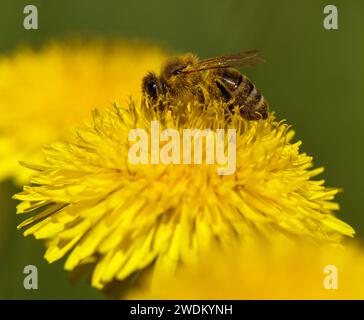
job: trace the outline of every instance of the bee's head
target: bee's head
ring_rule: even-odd
[[[143,79],[142,83],[142,87],[143,97],[147,99],[152,103],[150,104],[156,104],[158,101],[163,91],[162,85],[160,80],[159,79],[154,73],[150,72]]]
[[[169,59],[162,67],[159,78],[155,73],[151,72],[149,73],[143,78],[142,85],[143,98],[147,100],[151,105],[171,103],[177,103],[186,100],[186,98],[190,98],[193,87],[200,79],[198,74],[186,74],[182,71],[189,65],[196,63],[197,57],[191,54],[187,54],[185,55]]]

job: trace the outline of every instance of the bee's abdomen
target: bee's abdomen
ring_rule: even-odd
[[[227,92],[230,94],[233,106],[239,105],[241,115],[248,120],[266,119],[268,116],[268,105],[262,95],[251,81],[245,76],[235,69],[230,68],[226,69],[221,69],[217,71],[218,81],[221,81],[219,89],[224,100],[227,100]],[[224,89],[220,89],[222,85]]]

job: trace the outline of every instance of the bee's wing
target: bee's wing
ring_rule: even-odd
[[[250,66],[266,62],[261,58],[256,56],[261,52],[258,50],[251,50],[253,51],[240,52],[240,53],[224,56],[215,57],[202,60],[195,64],[188,66],[180,72],[187,73],[193,72],[210,69],[244,66]]]

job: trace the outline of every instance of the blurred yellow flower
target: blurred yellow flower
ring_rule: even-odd
[[[273,236],[268,242],[251,244],[242,250],[235,248],[224,254],[214,251],[207,253],[198,265],[181,267],[174,276],[159,276],[153,279],[154,283],[149,283],[147,276],[139,286],[128,291],[127,295],[121,297],[129,299],[364,299],[364,249],[356,244],[350,244],[341,250],[327,245],[317,246],[304,242],[294,244],[279,240]],[[114,295],[112,291],[107,294]]]
[[[300,142],[290,143],[293,133],[285,123],[275,121],[273,114],[266,120],[248,122],[235,114],[227,123],[219,105],[210,106],[205,110],[191,106],[156,112],[151,109],[144,110],[132,102],[127,108],[115,107],[94,113],[93,121],[77,130],[71,141],[55,143],[45,149],[46,162],[38,165],[29,165],[35,172],[31,179],[31,184],[14,197],[22,201],[17,208],[18,213],[27,213],[40,208],[40,213],[34,215],[21,224],[19,228],[31,225],[24,233],[46,241],[47,249],[45,257],[51,263],[69,253],[65,266],[68,271],[80,266],[93,265],[92,285],[100,289],[113,280],[123,280],[149,266],[153,266],[156,276],[172,274],[179,265],[198,262],[202,254],[217,245],[228,250],[233,244],[247,245],[256,237],[268,239],[277,234],[292,240],[298,239],[320,243],[339,244],[343,236],[353,236],[354,232],[350,226],[334,217],[332,211],[338,209],[338,205],[331,201],[338,190],[324,187],[323,180],[313,180],[323,169],[312,169],[312,158],[299,151]],[[237,138],[236,173],[230,176],[218,176],[215,165],[206,164],[198,165],[129,164],[128,159],[129,143],[128,136],[131,129],[140,128],[150,131],[150,119],[160,120],[161,128],[196,128],[237,128]]]
[[[94,41],[85,42],[58,42],[52,43],[39,50],[33,50],[26,48],[21,48],[11,55],[0,55],[0,180],[7,177],[14,177],[20,182],[25,182],[30,172],[18,164],[19,160],[36,161],[41,158],[41,149],[45,143],[64,138],[72,126],[81,124],[83,119],[88,116],[93,108],[103,106],[115,101],[126,102],[131,95],[140,95],[140,85],[141,77],[148,71],[157,67],[165,59],[165,54],[158,48],[131,42]]]

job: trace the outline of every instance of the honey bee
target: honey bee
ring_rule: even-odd
[[[260,92],[250,80],[236,69],[234,67],[250,66],[262,63],[265,61],[256,55],[260,54],[257,49],[236,54],[199,60],[198,57],[190,53],[170,59],[163,65],[159,76],[152,72],[148,73],[143,79],[142,83],[143,101],[149,105],[153,105],[163,110],[167,102],[175,105],[180,102],[198,101],[200,103],[208,103],[212,101],[216,101],[224,103],[232,113],[235,106],[238,106],[241,116],[248,120],[253,120],[266,119],[268,116],[268,104]]]

